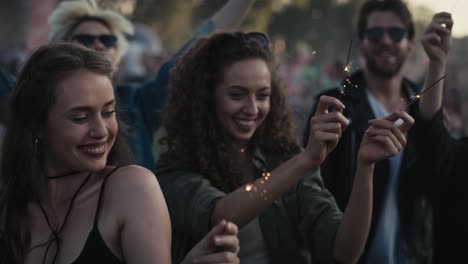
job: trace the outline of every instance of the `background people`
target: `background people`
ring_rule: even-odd
[[[176,58],[199,36],[215,31],[231,30],[238,26],[255,0],[230,0],[211,17],[203,22],[190,41],[183,46],[169,61],[162,66],[158,74],[153,80],[142,85],[126,86],[119,86],[115,88],[116,99],[121,111],[123,121],[127,124],[127,139],[131,148],[137,164],[153,169],[154,164],[153,147],[153,136],[159,125],[158,117],[166,98],[169,70]],[[50,29],[49,42],[77,42],[101,52],[111,61],[114,73],[117,69],[120,61],[128,46],[125,35],[134,32],[131,23],[121,15],[116,12],[99,8],[94,0],[62,1],[50,16],[49,21]],[[1,85],[0,96],[7,96],[11,90],[13,86]]]
[[[414,47],[414,25],[411,14],[403,1],[368,1],[363,4],[360,11],[357,24],[359,50],[365,62],[365,67],[350,76],[351,85],[347,85],[342,95],[340,88],[327,91],[323,94],[340,98],[346,107],[343,113],[351,123],[337,147],[320,167],[326,188],[331,192],[342,210],[347,207],[354,182],[358,147],[369,125],[368,120],[382,117],[400,109],[405,109],[411,97],[419,91],[419,87],[403,76],[403,66]],[[426,263],[431,256],[432,237],[431,230],[431,209],[424,194],[419,191],[422,183],[414,179],[417,175],[400,176],[417,157],[412,142],[415,136],[409,131],[407,148],[395,156],[377,163],[375,167],[373,193],[374,198],[372,223],[365,254],[361,260],[365,263]],[[305,139],[306,144],[310,130],[306,128]],[[414,110],[414,106],[407,109],[411,115]],[[315,114],[316,104],[313,108],[311,115]]]

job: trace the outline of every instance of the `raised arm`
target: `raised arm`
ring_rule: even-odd
[[[225,5],[214,14],[212,18],[214,25],[216,31],[231,31],[237,29],[245,17],[251,7],[256,0],[229,0]]]
[[[372,215],[373,194],[372,181],[374,166],[376,162],[384,160],[396,154],[403,149],[406,143],[405,135],[414,123],[413,118],[404,112],[399,112],[383,118],[369,121],[370,125],[362,140],[358,154],[356,174],[351,194],[335,239],[334,250],[334,257],[341,263],[356,263],[359,259],[364,249],[367,239],[370,227]],[[403,124],[397,126],[395,123],[400,117],[403,121]]]
[[[168,92],[169,80],[169,72],[178,57],[186,51],[198,38],[216,31],[224,31],[235,30],[245,17],[255,0],[229,0],[226,4],[211,17],[203,22],[195,31],[194,35],[172,56],[172,58],[163,64],[154,79],[146,83],[134,90],[136,107],[140,109],[140,112],[144,120],[144,128],[150,136],[159,128],[158,118],[159,114],[165,103]]]
[[[268,180],[260,179],[254,182],[252,189],[255,187],[261,191],[255,192],[249,192],[249,186],[244,186],[228,194],[216,202],[211,217],[211,224],[213,225],[224,219],[231,221],[241,227],[248,223],[270,206],[272,202],[280,196],[310,172],[318,169],[319,165],[336,146],[342,134],[348,123],[347,119],[341,114],[344,106],[338,99],[331,97],[321,96],[317,112],[311,120],[311,130],[309,142],[306,149],[281,165],[272,171]],[[331,112],[327,110],[329,106],[333,107],[335,110]],[[264,190],[268,193],[262,196]]]
[[[422,44],[430,60],[428,71],[425,78],[424,87],[426,89],[433,84],[440,78],[445,75],[448,56],[451,44],[451,30],[453,25],[453,21],[449,13],[442,12],[435,15],[426,29],[422,38]],[[433,87],[420,99],[419,106],[421,117],[426,120],[432,119],[435,114],[442,106],[443,84],[443,79]]]

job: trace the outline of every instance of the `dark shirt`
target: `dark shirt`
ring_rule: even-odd
[[[344,211],[348,203],[352,189],[356,168],[356,161],[358,150],[364,134],[369,126],[368,120],[376,118],[375,117],[368,100],[366,82],[362,71],[358,71],[350,77],[351,83],[357,87],[347,85],[344,91],[346,93],[342,96],[338,88],[326,91],[322,94],[339,98],[346,106],[343,112],[350,122],[337,146],[321,165],[321,172],[325,186],[334,196],[340,209]],[[411,263],[423,263],[430,257],[432,236],[431,231],[431,209],[425,195],[421,180],[418,175],[408,174],[403,174],[415,160],[414,141],[414,132],[410,130],[407,136],[408,141],[402,159],[399,174],[397,196],[404,250]],[[383,207],[385,195],[390,176],[390,168],[389,159],[376,163],[373,178],[373,209],[371,226],[366,248],[360,261],[366,260],[368,247],[372,244],[378,221]],[[402,93],[407,99],[414,95],[420,90],[415,84],[404,78],[401,85]],[[303,145],[307,144],[310,127],[308,123],[307,124]],[[318,104],[313,105],[310,117],[312,117]],[[408,110],[410,114],[414,111],[416,105],[412,105]]]
[[[0,67],[0,120],[1,124],[6,122],[8,108],[8,104],[7,99],[9,95],[11,90],[15,83],[15,81],[12,75],[10,74],[4,69]]]
[[[425,179],[426,188],[429,190],[429,196],[434,207],[434,254],[433,263],[437,264],[441,263],[468,263],[468,254],[464,251],[466,246],[464,242],[468,236],[468,214],[466,209],[468,202],[468,137],[458,140],[452,139],[443,124],[443,115],[440,109],[432,120],[424,120],[418,115],[415,116],[416,149],[418,158],[412,168],[412,173],[416,173],[422,175]]]
[[[268,209],[259,215],[259,222],[269,259],[272,264],[281,263],[333,263],[333,248],[336,234],[342,215],[330,193],[324,188],[319,171],[309,173],[297,184],[270,205]],[[155,173],[158,177],[171,215],[172,231],[172,251],[173,263],[179,263],[188,252],[211,229],[211,217],[214,206],[217,200],[223,198],[226,194],[214,186],[204,176],[192,171],[178,161],[158,161]],[[258,177],[265,171],[271,171],[282,163],[272,154],[263,154],[257,150],[253,161]]]

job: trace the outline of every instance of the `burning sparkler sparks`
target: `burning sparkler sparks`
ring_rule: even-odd
[[[444,75],[436,81],[426,89],[422,92],[413,96],[412,95],[409,99],[410,102],[406,105],[404,109],[406,109],[413,104],[418,101],[419,101],[419,99],[435,86],[435,85],[441,81],[445,78],[446,78],[446,75]]]
[[[357,85],[353,85],[351,81],[351,63],[349,62],[350,58],[350,55],[352,47],[352,40],[350,40],[347,57],[346,63],[344,69],[345,75],[346,73],[346,78],[342,89],[340,89],[340,95],[338,99],[341,100],[341,98],[344,94],[345,95],[344,89],[349,86],[352,87],[356,87],[357,89]]]
[[[259,193],[261,197],[265,200],[271,199],[273,197],[271,193],[265,188],[263,186],[269,179],[271,177],[271,173],[269,172],[263,171],[261,175],[262,177],[254,182],[255,183],[250,183],[246,185],[245,186],[245,191],[248,192],[252,192]]]

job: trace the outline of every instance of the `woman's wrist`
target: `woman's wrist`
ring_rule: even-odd
[[[315,159],[306,151],[308,150],[304,150],[296,156],[298,162],[300,166],[309,171],[313,170],[318,169],[322,162],[323,161]]]
[[[357,165],[357,167],[366,168],[370,168],[374,169],[373,168],[375,164],[375,162],[373,161],[367,160],[363,158],[358,154]]]

